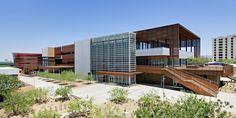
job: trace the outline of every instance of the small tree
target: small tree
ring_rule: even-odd
[[[72,91],[71,88],[67,87],[59,87],[61,88],[57,88],[55,92],[57,96],[58,95],[61,96],[63,100],[69,99],[69,95]]]
[[[116,103],[123,103],[127,101],[128,99],[128,90],[124,89],[125,88],[121,88],[115,87],[117,88],[114,88],[110,91],[108,92],[112,98],[112,100]]]
[[[35,114],[33,118],[60,118],[59,112],[58,114],[56,111],[50,110],[43,110],[45,111],[41,111],[36,114]]]

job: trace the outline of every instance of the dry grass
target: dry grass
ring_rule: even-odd
[[[132,100],[129,100],[125,103],[121,104],[117,104],[111,101],[105,103],[101,105],[101,108],[106,108],[104,107],[112,106],[114,109],[115,107],[119,108],[119,110],[123,113],[127,113],[129,117],[134,117],[134,113],[138,108],[138,103],[136,101]]]
[[[68,110],[68,104],[71,100],[75,99],[71,97],[70,100],[64,101],[56,101],[56,99],[54,98],[49,98],[49,99],[46,103],[38,104],[34,104],[32,108],[31,107],[31,111],[28,112],[30,113],[26,116],[19,116],[21,115],[15,116],[11,116],[11,118],[32,118],[34,114],[35,114],[41,111],[48,110],[52,110],[58,112],[60,114],[66,113]],[[5,113],[3,109],[0,109],[0,118],[7,118],[7,114]]]
[[[236,93],[236,83],[231,83],[229,82],[227,83],[219,89],[220,91],[228,93]]]

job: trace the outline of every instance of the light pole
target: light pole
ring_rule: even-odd
[[[162,82],[163,90],[163,101],[165,96],[164,90],[165,80],[165,76],[163,74],[162,78]]]

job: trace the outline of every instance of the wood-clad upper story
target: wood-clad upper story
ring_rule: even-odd
[[[199,57],[200,55],[200,37],[195,34],[180,24],[172,24],[174,25],[169,25],[161,27],[154,28],[137,31],[135,32],[136,34],[136,42],[142,42],[146,43],[153,44],[153,46],[162,46],[170,48],[170,56],[173,56],[178,57],[180,48],[184,46],[190,46],[194,47],[194,55],[195,57]]]

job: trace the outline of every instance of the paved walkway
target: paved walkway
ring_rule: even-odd
[[[86,98],[91,97],[94,99],[94,103],[96,104],[100,104],[104,103],[110,99],[109,93],[108,95],[107,92],[113,88],[117,87],[121,87],[120,86],[110,85],[100,83],[96,83],[84,87],[78,88],[73,88],[72,91],[72,95],[78,97]],[[188,93],[167,89],[162,89],[162,88],[144,85],[134,85],[136,86],[127,87],[123,87],[129,90],[129,98],[134,100],[138,100],[142,95],[151,91],[155,91],[159,94],[162,99],[163,97],[163,92],[165,93],[165,97],[170,100],[175,100],[183,96]],[[47,88],[50,90],[50,94],[53,95],[54,95],[55,90],[61,86],[53,83],[47,82],[41,80],[37,77],[31,77],[19,76],[20,80],[33,86],[38,87]],[[234,108],[229,110],[230,111],[236,113],[236,94],[231,94],[220,92],[217,96],[217,97],[218,98],[199,95],[198,96],[198,97],[202,97],[208,100],[213,100],[220,99],[223,101],[227,101],[234,106]]]

